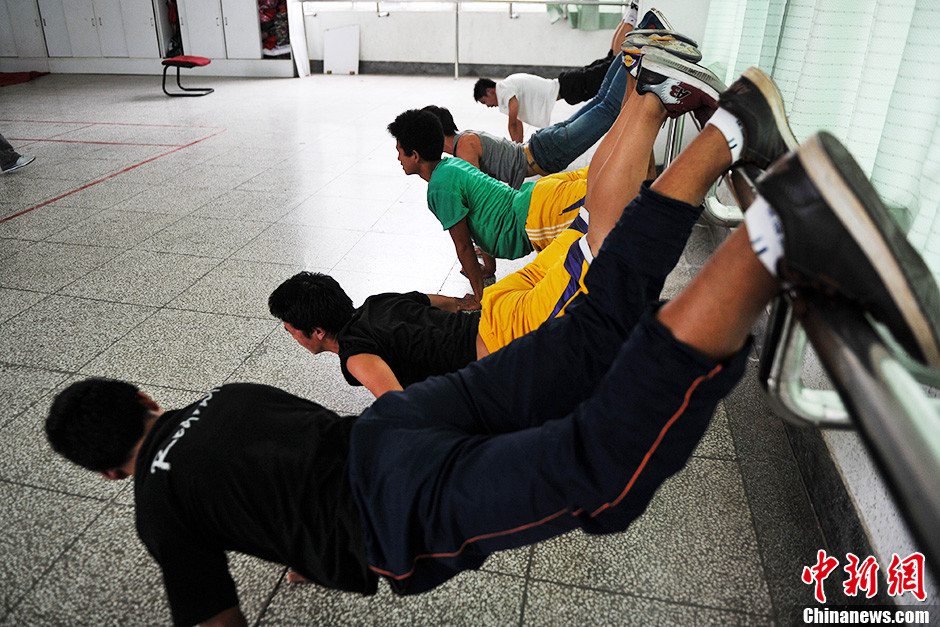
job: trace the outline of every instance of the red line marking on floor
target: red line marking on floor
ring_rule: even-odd
[[[75,124],[129,126],[166,128],[189,128],[212,129],[220,129],[224,130],[224,127],[203,125],[185,125],[163,124],[131,123],[107,122],[73,121],[40,120],[20,119],[8,119],[0,118],[0,122],[40,123],[43,124]]]
[[[167,152],[149,158],[74,189],[64,193],[54,198],[47,200],[28,208],[0,219],[0,224],[4,223],[39,208],[43,207],[83,190],[103,182],[163,157],[174,153],[185,148],[192,146],[220,134],[227,129],[221,128],[220,130],[184,145],[179,146]]]
[[[89,128],[95,125],[93,124],[87,124],[78,128],[69,130],[54,134],[46,139],[50,139],[56,138],[71,132],[75,132]],[[33,144],[39,140],[33,140],[31,141],[27,140],[27,143],[20,146],[29,146]]]
[[[7,138],[16,141],[22,141],[34,143],[37,142],[52,142],[67,143],[90,144],[113,145],[151,147],[181,147],[184,145],[178,144],[146,143],[117,142],[111,141],[72,140],[66,139],[38,138]]]

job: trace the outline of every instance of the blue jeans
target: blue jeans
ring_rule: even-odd
[[[550,321],[497,352],[454,373],[436,377],[379,398],[352,426],[349,470],[352,491],[362,517],[369,568],[388,579],[396,593],[409,594],[430,590],[463,570],[479,568],[490,553],[547,539],[579,527],[592,534],[622,531],[643,512],[660,485],[686,463],[703,434],[717,405],[744,372],[746,349],[724,363],[716,363],[676,340],[650,313],[650,302],[658,297],[666,277],[677,262],[701,209],[657,195],[646,186],[608,237],[584,279],[589,291],[564,316]]]
[[[597,142],[610,129],[620,112],[623,98],[625,92],[628,72],[621,53],[614,58],[609,67],[597,95],[567,120],[539,130],[530,137],[528,144],[536,164],[548,173],[560,172]]]

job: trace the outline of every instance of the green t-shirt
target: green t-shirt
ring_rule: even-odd
[[[446,231],[465,217],[474,242],[485,252],[502,259],[517,259],[531,252],[532,248],[525,231],[525,224],[528,215],[533,183],[526,183],[517,191],[504,183],[485,174],[464,160],[456,158],[447,158],[439,163],[434,170],[428,185],[427,199],[429,208]]]

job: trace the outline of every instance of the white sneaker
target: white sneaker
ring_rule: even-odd
[[[14,163],[2,169],[3,174],[9,173],[27,166],[35,160],[35,157],[31,156],[21,155]]]

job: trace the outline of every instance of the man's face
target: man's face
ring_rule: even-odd
[[[399,142],[396,141],[396,147],[398,155],[398,159],[404,172],[408,175],[416,174],[418,171],[418,163],[419,159],[418,154],[416,151],[409,155],[405,153]]]
[[[478,101],[488,107],[495,107],[498,105],[495,90],[494,88],[488,88],[483,96]]]

